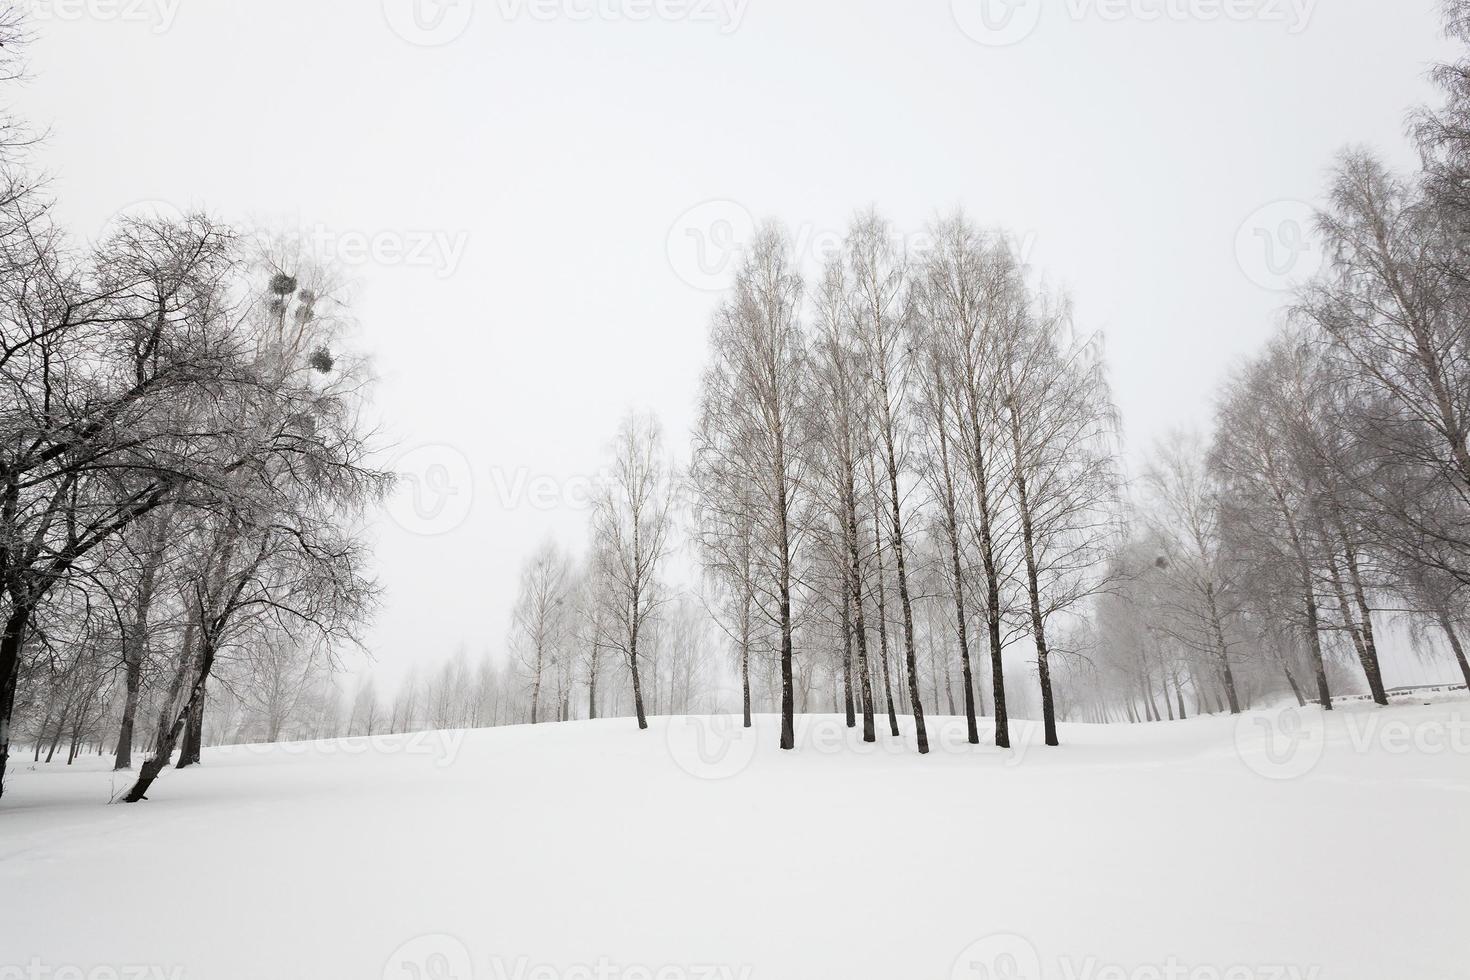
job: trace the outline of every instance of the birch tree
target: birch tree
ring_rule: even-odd
[[[649,624],[669,597],[659,574],[671,547],[672,511],[674,500],[673,474],[663,455],[662,431],[653,416],[633,414],[623,421],[612,447],[612,467],[609,479],[596,500],[593,519],[593,550],[608,629],[608,641],[628,667],[638,728],[648,728],[640,664],[647,651],[639,648]]]

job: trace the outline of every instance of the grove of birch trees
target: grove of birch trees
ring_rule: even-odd
[[[204,744],[606,718],[727,711],[777,714],[782,748],[796,748],[798,713],[835,712],[867,742],[904,737],[925,754],[935,715],[963,718],[968,743],[1011,747],[1017,719],[1035,720],[1046,745],[1061,742],[1060,723],[1150,722],[1243,711],[1283,698],[1329,710],[1344,695],[1388,704],[1397,679],[1385,656],[1390,634],[1470,684],[1470,59],[1436,68],[1439,105],[1410,114],[1417,168],[1397,173],[1367,149],[1348,150],[1335,162],[1316,223],[1326,265],[1294,290],[1271,339],[1232,368],[1206,431],[1179,431],[1130,456],[1109,387],[1104,344],[1005,234],[957,210],[906,236],[872,208],[854,213],[838,247],[807,268],[780,222],[760,226],[712,315],[689,457],[676,463],[658,419],[633,412],[611,436],[583,550],[547,542],[525,561],[504,653],[417,663],[391,693],[366,676],[345,691],[334,668],[378,599],[360,527],[392,478],[372,465],[373,433],[362,419],[372,371],[349,351],[350,318],[331,274],[295,249],[197,216],[123,221],[105,240],[80,246],[60,228],[27,165],[23,129],[0,126],[0,428],[0,783],[20,744],[38,761],[103,752],[135,776],[119,798],[140,801],[167,764],[197,764]],[[1470,45],[1470,0],[1450,0],[1445,25],[1455,41]],[[14,18],[0,23],[0,52],[14,52],[24,30]]]

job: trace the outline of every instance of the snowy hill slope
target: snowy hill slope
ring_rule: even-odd
[[[761,716],[751,738],[730,718],[655,719],[642,734],[627,720],[207,751],[202,769],[166,772],[144,805],[104,806],[115,778],[101,768],[20,765],[0,808],[0,977],[352,978],[359,980],[791,978],[966,978],[1319,977],[1323,980],[1467,977],[1470,768],[1470,701],[1344,707],[1325,720],[1316,709],[1142,726],[1064,726],[1061,749],[1045,749],[1031,725],[1015,751],[964,745],[962,720],[934,719],[933,754],[921,759],[889,738],[864,747],[833,716],[802,717],[797,753],[776,750],[777,719]]]

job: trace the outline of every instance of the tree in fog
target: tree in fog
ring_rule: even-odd
[[[357,510],[382,497],[390,478],[365,462],[371,447],[359,414],[365,384],[370,380],[364,363],[331,350],[346,324],[332,294],[323,291],[328,281],[299,257],[265,253],[248,271],[266,281],[233,324],[233,369],[241,380],[231,396],[195,406],[200,424],[221,433],[225,460],[239,460],[189,500],[200,516],[195,533],[196,575],[185,591],[191,626],[175,659],[150,755],[123,800],[142,801],[189,724],[196,743],[207,685],[217,659],[230,645],[270,624],[299,636],[313,635],[324,645],[355,643],[359,626],[376,601],[376,586],[365,576],[366,550],[350,519]],[[296,261],[309,286],[275,262],[281,257]]]
[[[530,724],[539,723],[544,683],[566,653],[571,610],[569,604],[571,584],[569,560],[553,540],[543,542],[523,566],[518,596],[512,612],[512,629],[510,646],[528,673],[530,696]]]
[[[1319,572],[1322,564],[1313,525],[1307,475],[1298,437],[1305,405],[1305,387],[1311,353],[1302,338],[1287,334],[1276,337],[1260,357],[1250,362],[1227,389],[1217,417],[1215,442],[1209,459],[1222,482],[1222,510],[1227,544],[1257,591],[1275,591],[1276,611],[1306,644],[1319,703],[1329,711],[1332,703],[1323,648],[1325,625],[1320,602]]]
[[[77,264],[61,246],[60,237],[31,195],[21,195],[0,206],[0,261],[6,269],[0,289],[0,404],[0,495],[6,502],[0,517],[0,598],[5,620],[0,635],[0,790],[9,751],[9,728],[24,649],[37,611],[59,585],[82,573],[91,556],[137,520],[175,500],[185,486],[212,479],[222,465],[239,462],[213,431],[180,416],[209,386],[231,383],[233,350],[224,324],[232,260],[230,236],[201,217],[175,224],[131,222]]]
[[[237,687],[241,697],[263,723],[263,740],[270,743],[280,740],[289,722],[296,716],[302,703],[311,696],[315,676],[323,665],[314,650],[281,631],[266,630],[259,640],[243,647],[242,658],[245,662],[243,683]]]
[[[593,549],[600,601],[604,606],[609,646],[618,652],[628,667],[639,729],[648,728],[640,666],[640,645],[649,623],[669,597],[659,573],[670,550],[674,496],[673,475],[663,453],[662,431],[653,416],[633,414],[624,420],[613,443],[611,476],[597,497],[593,519]]]
[[[1014,495],[1014,510],[1020,538],[1030,630],[1036,651],[1046,745],[1058,745],[1048,629],[1054,617],[1070,612],[1102,585],[1105,550],[1118,530],[1118,481],[1114,460],[1115,417],[1098,340],[1073,334],[1068,306],[1039,294],[1024,295],[1010,316],[999,321],[997,382],[1009,437],[1009,492]]]
[[[694,499],[694,537],[699,547],[706,579],[713,597],[713,619],[735,646],[742,694],[743,727],[752,726],[751,666],[756,644],[756,576],[755,499],[719,469],[719,462],[710,455],[696,455],[690,474],[690,483]]]
[[[736,277],[733,294],[716,312],[711,332],[711,363],[704,376],[696,441],[696,467],[721,477],[719,482],[700,481],[701,491],[729,497],[747,487],[752,497],[753,539],[756,544],[756,606],[779,635],[782,731],[781,748],[795,747],[794,608],[794,594],[798,584],[797,561],[809,524],[805,488],[806,401],[809,397],[807,351],[799,317],[804,285],[791,257],[790,242],[778,227],[768,224],[759,231]]]
[[[1231,650],[1239,643],[1232,627],[1240,596],[1235,591],[1221,541],[1219,488],[1206,469],[1202,440],[1195,434],[1175,433],[1158,443],[1143,478],[1150,508],[1146,519],[1163,547],[1157,561],[1168,570],[1166,599],[1159,628],[1209,663],[1233,715],[1241,710]]]
[[[983,603],[990,651],[996,746],[1010,746],[1003,659],[1003,583],[1007,576],[1008,561],[1002,516],[1003,464],[995,447],[1006,445],[998,420],[995,341],[998,327],[1014,304],[1014,293],[1022,287],[1020,270],[1010,247],[1001,236],[982,234],[961,213],[937,223],[923,273],[926,333],[952,371],[950,393],[958,437],[953,443],[964,463],[974,504],[973,521],[983,578]]]
[[[961,484],[952,440],[958,432],[953,427],[953,366],[946,356],[936,332],[929,327],[928,317],[932,315],[927,294],[920,292],[921,311],[918,320],[918,371],[921,394],[916,406],[927,455],[924,470],[939,508],[939,525],[942,532],[948,578],[945,584],[954,606],[953,622],[959,651],[968,742],[979,744],[975,682],[972,667],[966,596],[970,578],[965,557],[969,551],[961,502]]]
[[[817,311],[812,354],[813,375],[821,387],[823,397],[815,401],[817,438],[825,442],[820,479],[836,531],[836,550],[841,572],[844,643],[855,645],[858,700],[864,742],[876,740],[866,605],[864,554],[866,549],[859,519],[859,463],[870,454],[869,395],[862,368],[862,357],[854,331],[848,278],[840,256],[829,259],[816,299]],[[849,661],[843,667],[850,674]]]
[[[587,718],[592,721],[599,717],[599,696],[609,649],[609,618],[607,606],[599,600],[598,560],[595,556],[576,572],[570,584],[570,641],[574,649],[571,661],[576,665],[585,681],[587,689]]]
[[[911,346],[906,318],[909,300],[907,257],[894,247],[890,225],[871,211],[855,219],[844,246],[850,285],[849,307],[854,325],[854,333],[862,358],[860,362],[871,395],[868,401],[877,433],[888,543],[893,555],[903,633],[905,673],[919,754],[927,754],[929,745],[919,687],[912,598],[910,593],[905,534],[904,502],[900,484],[905,435],[901,427],[906,416],[907,375]]]
[[[131,769],[136,719],[150,647],[155,629],[153,617],[168,549],[168,535],[173,523],[169,509],[164,508],[141,518],[123,533],[125,560],[118,560],[120,579],[116,592],[124,609],[119,629],[121,664],[124,680],[124,696],[116,745],[114,769],[120,770]]]

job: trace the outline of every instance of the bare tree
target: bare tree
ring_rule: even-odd
[[[797,559],[810,524],[806,486],[807,352],[799,316],[803,283],[792,263],[789,243],[781,229],[769,224],[761,228],[736,279],[733,295],[717,312],[711,333],[712,363],[705,374],[696,449],[697,466],[748,486],[754,498],[757,605],[779,634],[781,683],[782,749],[795,748],[794,594],[798,584]]]
[[[836,525],[842,569],[844,633],[856,646],[859,699],[864,742],[875,742],[874,709],[867,632],[863,562],[865,547],[860,532],[858,497],[860,461],[870,456],[868,395],[852,319],[848,281],[841,259],[834,256],[828,263],[817,299],[817,332],[813,346],[813,369],[825,395],[813,408],[817,413],[816,438],[825,441],[823,483]]]
[[[997,381],[1009,438],[1011,471],[1009,482],[1020,536],[1029,627],[1036,650],[1046,745],[1058,745],[1047,627],[1054,617],[1071,611],[1106,583],[1104,553],[1118,532],[1118,478],[1115,463],[1115,412],[1107,385],[1099,338],[1077,336],[1071,329],[1069,305],[1040,295],[1022,296],[1011,317],[1001,321]]]
[[[673,477],[664,457],[660,426],[652,416],[634,414],[625,419],[612,446],[613,462],[610,479],[598,498],[593,516],[594,556],[602,602],[607,616],[609,645],[620,653],[628,667],[639,729],[648,728],[640,666],[640,642],[650,621],[669,598],[658,575],[671,546]]]
[[[539,722],[544,680],[565,655],[570,625],[570,562],[554,541],[546,539],[523,565],[519,594],[512,612],[511,648],[529,673],[530,689],[530,721],[533,725]]]
[[[975,505],[973,518],[984,581],[983,603],[989,639],[996,746],[1010,746],[1009,721],[1005,688],[1002,584],[1006,577],[1007,560],[1001,493],[1004,469],[994,447],[1006,444],[998,419],[995,342],[998,330],[1013,305],[1015,292],[1022,287],[1020,270],[1008,245],[1000,236],[982,234],[963,214],[957,214],[938,223],[933,231],[934,244],[924,267],[925,328],[953,370],[952,413],[962,437],[954,442],[965,464]]]
[[[1206,469],[1202,442],[1197,434],[1175,433],[1158,445],[1143,478],[1153,510],[1146,517],[1166,552],[1158,557],[1170,571],[1169,614],[1161,625],[1179,642],[1209,658],[1233,715],[1241,710],[1231,649],[1237,644],[1231,624],[1240,598],[1233,588],[1221,540],[1219,489]]]
[[[901,421],[905,416],[909,351],[906,320],[908,297],[907,259],[894,248],[892,229],[872,211],[858,217],[849,231],[845,246],[851,285],[850,306],[863,358],[861,363],[872,395],[868,403],[874,415],[884,479],[889,542],[894,558],[902,626],[909,706],[914,720],[918,753],[925,754],[930,750],[920,695],[914,633],[914,620],[905,546],[905,525],[900,487]]]

